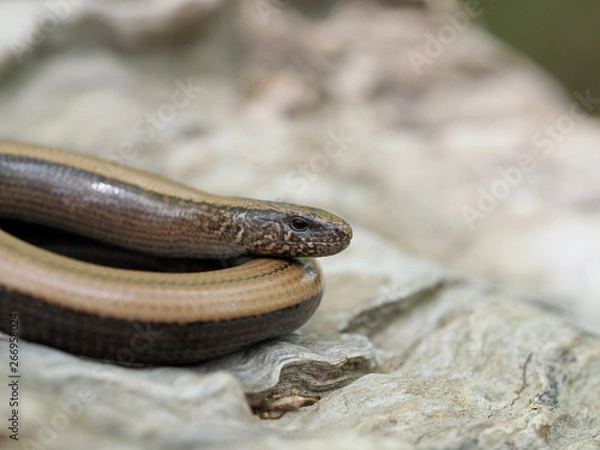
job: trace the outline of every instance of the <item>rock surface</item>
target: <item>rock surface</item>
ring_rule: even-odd
[[[267,448],[362,449],[537,448],[600,449],[600,364],[597,205],[600,128],[587,115],[596,103],[570,104],[548,77],[497,43],[474,24],[478,10],[461,9],[453,2],[302,2],[228,2],[192,0],[111,2],[58,0],[54,2],[6,1],[0,7],[0,136],[99,155],[121,163],[151,170],[209,191],[315,204],[341,214],[355,224],[355,241],[345,253],[322,261],[328,286],[321,308],[305,327],[293,334],[207,364],[183,368],[125,368],[82,359],[33,344],[20,343],[20,442],[11,441],[6,427],[0,428],[0,448],[81,448],[114,449]],[[9,416],[8,343],[0,341],[1,417]],[[419,254],[448,265],[452,270],[409,254]]]

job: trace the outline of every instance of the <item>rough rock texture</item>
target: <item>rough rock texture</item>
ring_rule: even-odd
[[[303,202],[334,210],[355,224],[355,241],[345,253],[322,262],[327,279],[326,297],[314,318],[297,333],[209,363],[187,368],[130,369],[85,360],[33,344],[20,343],[20,442],[11,441],[6,426],[0,428],[0,448],[190,449],[194,448],[435,449],[455,448],[600,449],[600,363],[597,211],[600,128],[587,115],[597,107],[596,93],[580,92],[581,106],[571,103],[544,74],[493,40],[473,23],[478,11],[449,2],[286,2],[266,0],[231,2],[187,0],[157,1],[20,1],[0,2],[0,136],[100,155],[116,162],[149,169],[209,191]],[[0,412],[4,425],[9,414],[8,344],[0,341]],[[452,267],[453,271],[408,254],[420,254]]]
[[[96,448],[276,448],[282,445],[292,448],[435,448],[597,448],[600,428],[600,338],[584,333],[533,298],[523,297],[486,283],[456,276],[426,262],[409,259],[389,248],[389,244],[361,229],[354,246],[344,258],[332,258],[324,264],[331,282],[325,307],[300,332],[206,364],[187,368],[129,369],[82,359],[39,346],[23,343],[20,350],[22,381],[21,442],[29,448],[73,448],[92,438]],[[381,254],[381,263],[399,274],[394,276],[381,269],[379,283],[370,283],[368,249]],[[347,293],[349,278],[354,279],[366,292]],[[7,367],[7,343],[1,343],[2,367]],[[335,299],[344,297],[346,304],[336,304]],[[258,417],[280,420],[259,421]]]

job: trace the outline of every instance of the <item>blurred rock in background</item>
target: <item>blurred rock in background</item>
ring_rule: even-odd
[[[72,399],[79,384],[98,394],[77,419],[47,444],[73,446],[93,435],[99,448],[192,448],[200,442],[207,447],[290,448],[419,448],[598,448],[600,289],[600,126],[594,116],[600,107],[600,88],[584,86],[568,91],[540,67],[492,37],[478,22],[489,14],[487,2],[355,1],[322,2],[265,0],[230,2],[214,0],[138,1],[19,1],[0,2],[0,137],[99,155],[117,163],[147,169],[210,192],[300,202],[330,209],[348,219],[356,228],[355,242],[347,252],[323,262],[328,286],[321,310],[298,336],[198,369],[110,370],[108,385],[93,364],[36,346],[28,347],[30,404],[26,437],[39,443],[43,427],[59,412],[55,392]],[[321,402],[275,422],[255,424],[243,393],[254,407],[274,393],[290,395],[300,385],[306,397],[323,396]],[[211,378],[222,368],[238,377]],[[452,269],[452,273],[418,258],[422,257]],[[346,431],[331,435],[337,425]]]

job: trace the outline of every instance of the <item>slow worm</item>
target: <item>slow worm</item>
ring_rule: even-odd
[[[6,333],[17,317],[19,337],[73,353],[125,363],[160,364],[185,364],[221,356],[298,328],[313,314],[321,299],[323,287],[319,266],[310,258],[334,254],[348,247],[352,234],[351,226],[338,217],[320,209],[284,203],[211,195],[159,177],[91,157],[48,148],[16,143],[0,142],[0,217],[56,228],[138,253],[168,258],[208,258],[221,260],[251,254],[250,260],[225,269],[186,273],[171,273],[115,268],[83,261],[49,251],[0,230],[0,329]]]

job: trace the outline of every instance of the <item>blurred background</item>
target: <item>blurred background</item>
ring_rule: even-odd
[[[87,448],[79,442],[92,436],[97,448],[195,448],[222,438],[244,448],[302,448],[349,448],[507,448],[597,448],[598,339],[580,330],[600,333],[600,106],[598,1],[515,0],[0,0],[0,138],[101,156],[113,164],[141,168],[211,193],[290,201],[325,208],[347,219],[355,229],[351,247],[338,255],[320,260],[327,285],[323,300],[306,334],[300,333],[282,365],[270,348],[233,357],[237,375],[273,382],[282,374],[281,393],[307,393],[302,373],[317,383],[320,404],[267,424],[252,419],[242,386],[226,371],[204,376],[201,368],[133,370],[82,360],[38,346],[29,346],[23,366],[22,443],[35,442],[38,448]],[[335,335],[345,319],[358,334]],[[317,352],[303,350],[303,339],[316,339]],[[264,382],[250,384],[261,402]],[[447,269],[469,279],[455,283]],[[0,396],[8,399],[9,384],[5,381]],[[375,370],[344,390],[339,387]],[[10,439],[0,430],[0,448]]]
[[[149,170],[207,191],[311,204],[330,209],[348,219],[357,231],[352,251],[368,253],[367,235],[411,256],[428,258],[465,274],[480,276],[567,310],[582,327],[600,331],[600,154],[600,129],[596,117],[600,103],[597,10],[600,6],[590,0],[573,4],[555,1],[391,1],[225,0],[70,1],[0,0],[0,135],[3,139],[23,141],[99,155],[113,162]],[[376,262],[369,271],[400,270]]]
[[[497,36],[536,62],[559,80],[568,92],[590,88],[596,92],[600,91],[600,29],[597,24],[600,13],[600,4],[593,0],[582,0],[576,4],[555,0],[533,0],[525,2],[514,0],[503,1],[481,0],[483,11],[481,18],[484,25]],[[600,113],[594,110],[595,115]]]

